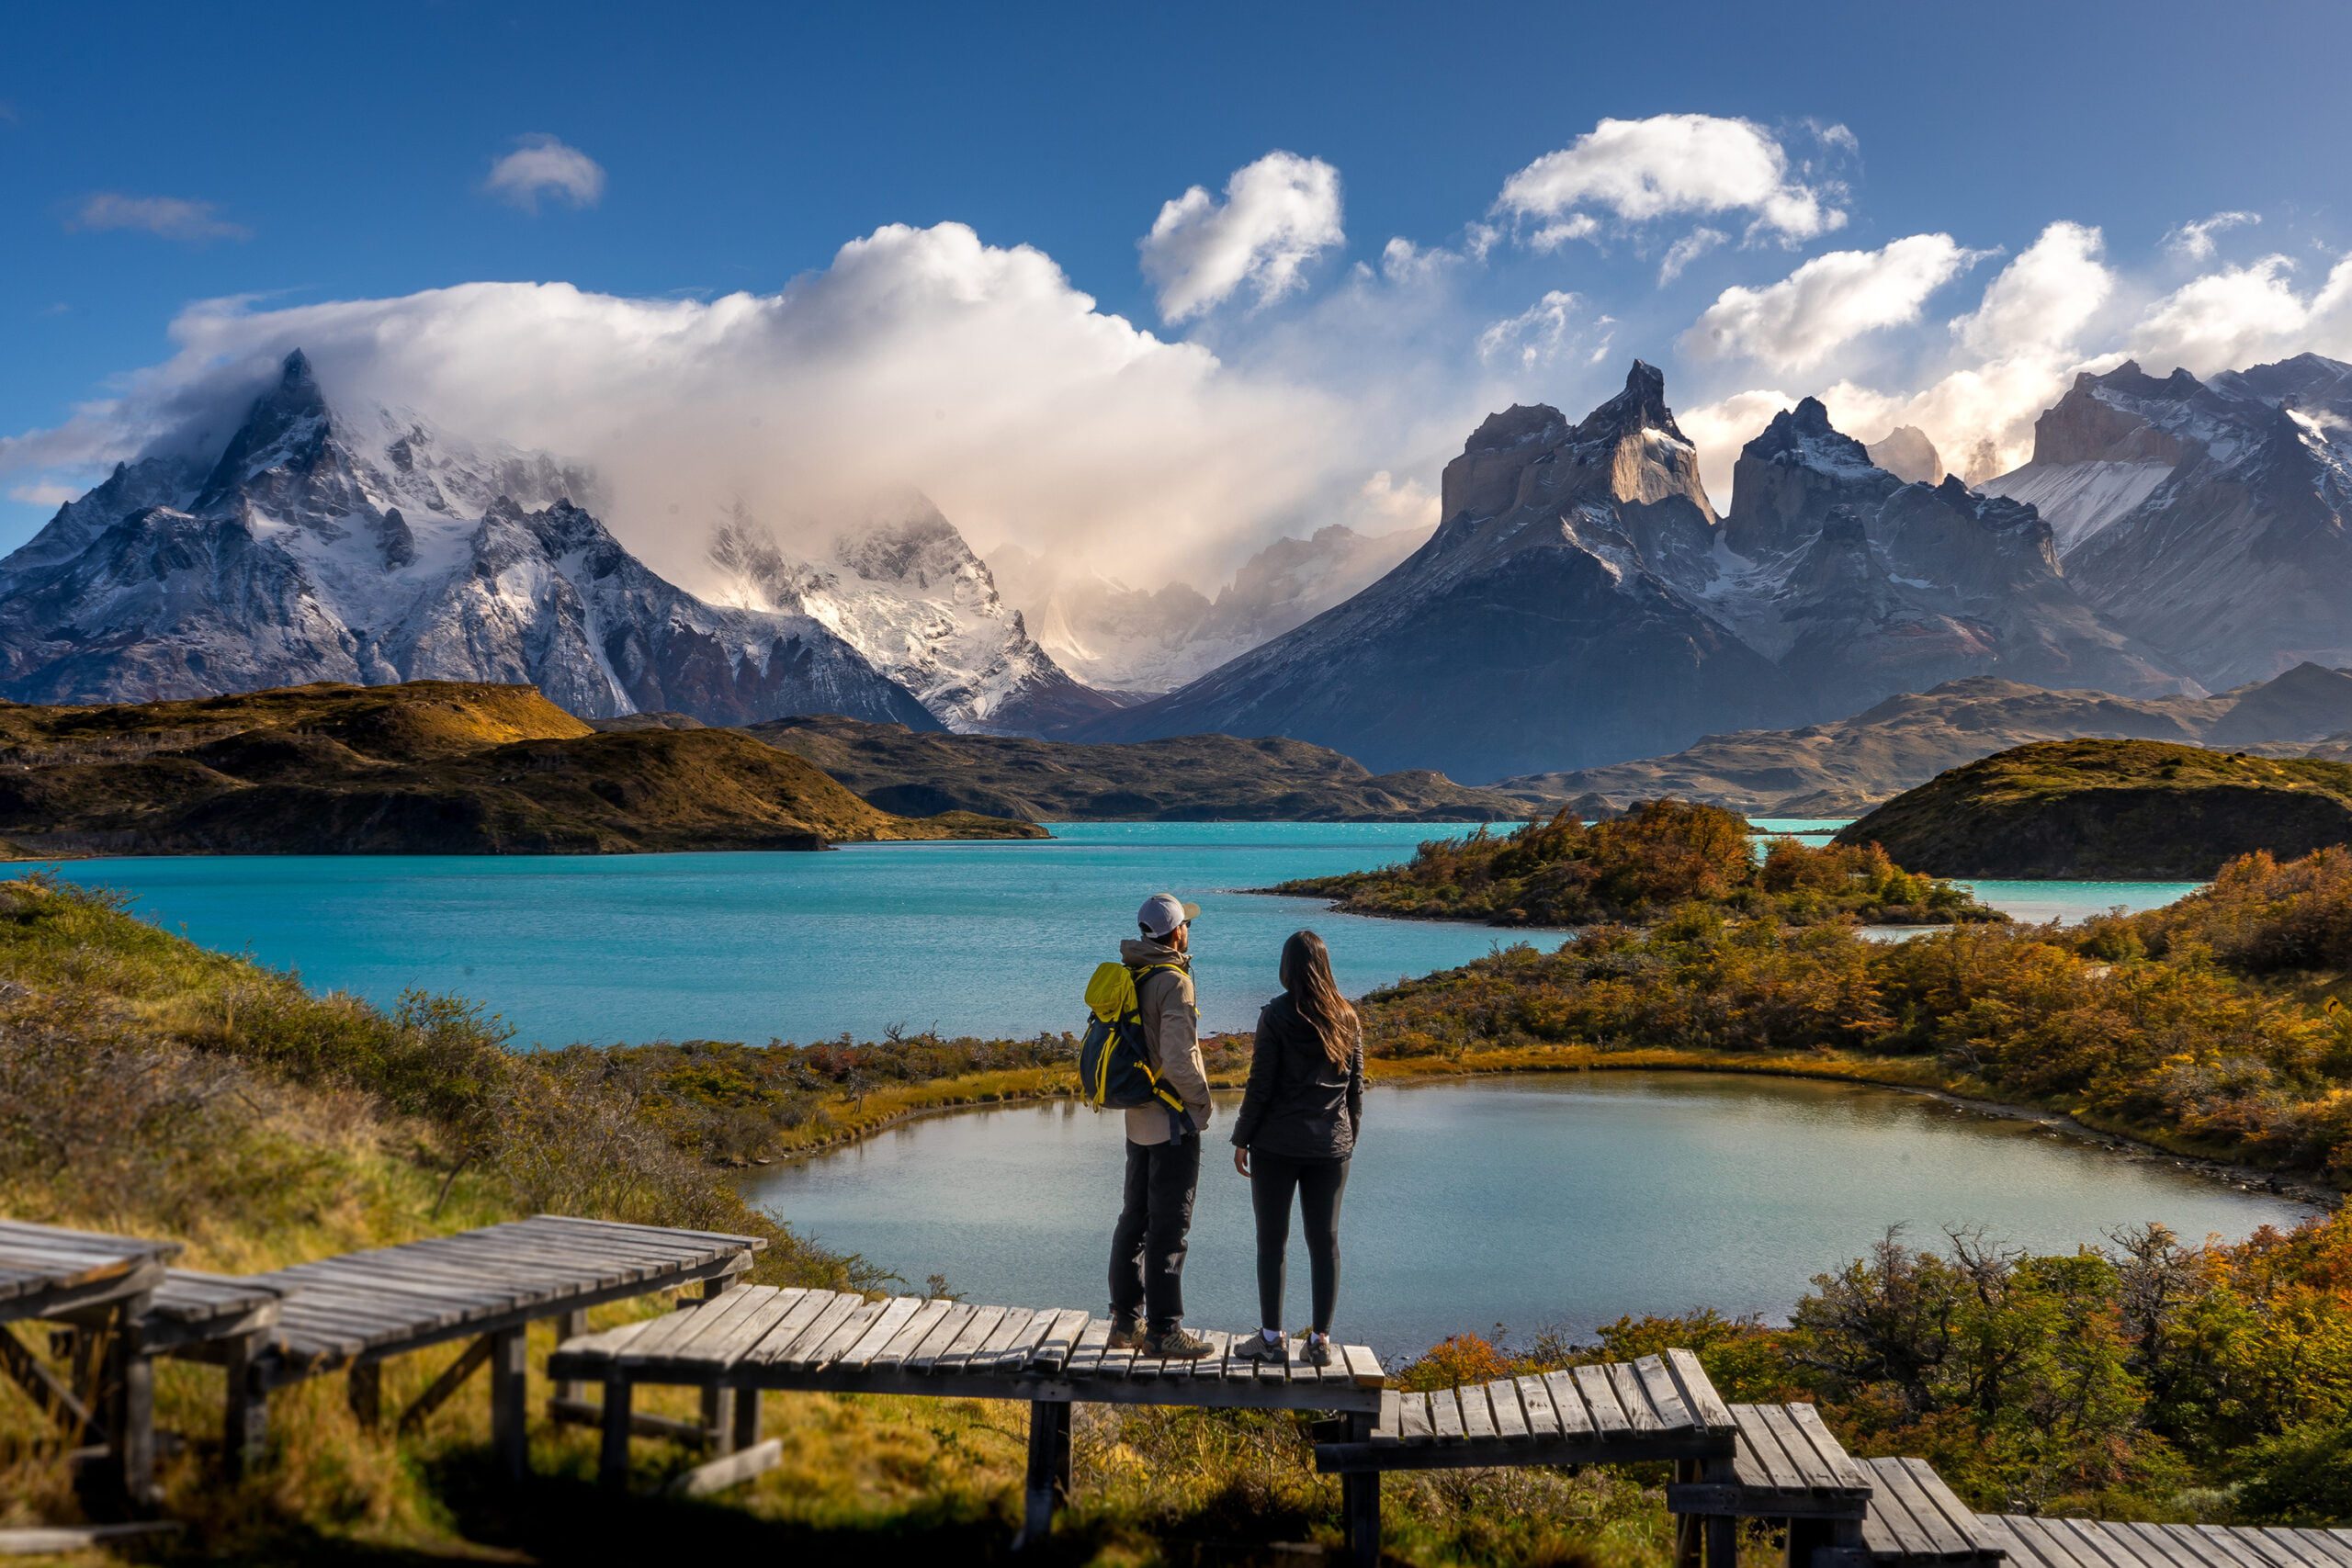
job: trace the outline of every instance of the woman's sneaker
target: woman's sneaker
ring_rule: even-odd
[[[1335,1359],[1334,1346],[1329,1337],[1324,1335],[1312,1335],[1308,1339],[1303,1352],[1303,1358],[1307,1364],[1319,1368],[1331,1366]]]
[[[1146,1335],[1141,1352],[1147,1358],[1186,1360],[1199,1359],[1210,1355],[1215,1348],[1208,1340],[1178,1325],[1161,1333]]]
[[[1270,1339],[1261,1332],[1236,1341],[1228,1353],[1236,1358],[1260,1361],[1287,1361],[1288,1341],[1279,1338]]]

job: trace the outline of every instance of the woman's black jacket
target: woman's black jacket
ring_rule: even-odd
[[[1232,1136],[1234,1145],[1296,1159],[1344,1158],[1351,1154],[1360,1120],[1364,1082],[1361,1038],[1352,1043],[1346,1067],[1334,1066],[1317,1036],[1285,993],[1265,1005],[1259,1018],[1252,1063],[1243,1102]]]

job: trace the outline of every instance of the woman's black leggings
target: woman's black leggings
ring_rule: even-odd
[[[1340,1267],[1338,1223],[1350,1163],[1346,1157],[1304,1160],[1252,1150],[1251,1184],[1258,1243],[1258,1268],[1262,1326],[1282,1330],[1286,1253],[1294,1190],[1299,1196],[1311,1272],[1314,1330],[1329,1334],[1336,1302]]]

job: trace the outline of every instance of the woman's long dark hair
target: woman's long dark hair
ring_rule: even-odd
[[[1299,1015],[1316,1033],[1323,1050],[1335,1066],[1344,1069],[1349,1066],[1360,1037],[1360,1023],[1355,1010],[1340,992],[1333,976],[1328,949],[1321,938],[1311,931],[1299,931],[1286,940],[1280,957],[1280,980]]]

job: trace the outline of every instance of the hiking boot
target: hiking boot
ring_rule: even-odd
[[[1202,1359],[1213,1353],[1215,1348],[1208,1340],[1180,1326],[1146,1336],[1141,1350],[1146,1357],[1168,1359],[1191,1360]]]
[[[1269,1340],[1261,1332],[1238,1340],[1232,1345],[1229,1353],[1233,1358],[1261,1361],[1287,1361],[1288,1343],[1283,1339]]]
[[[1115,1350],[1130,1350],[1141,1348],[1146,1344],[1146,1336],[1140,1319],[1133,1315],[1114,1314],[1106,1348]]]
[[[1303,1351],[1303,1359],[1306,1364],[1319,1368],[1331,1366],[1335,1359],[1334,1346],[1327,1335],[1312,1335],[1308,1339]]]

